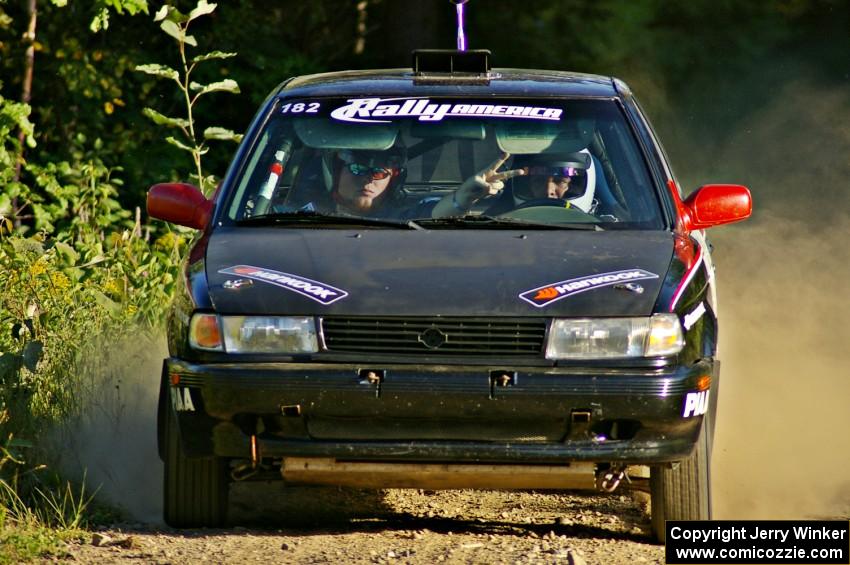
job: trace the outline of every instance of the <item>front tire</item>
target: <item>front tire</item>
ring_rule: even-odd
[[[653,534],[660,543],[666,543],[666,533],[665,520],[710,520],[712,515],[711,506],[710,453],[708,422],[706,419],[703,424],[699,439],[693,453],[676,467],[672,469],[660,466],[652,466],[650,474],[651,522]]]
[[[165,437],[164,484],[164,520],[169,526],[177,528],[220,527],[225,525],[227,516],[228,496],[228,468],[226,460],[218,457],[196,458],[185,458],[180,445],[179,432],[173,411],[170,407],[167,411]]]

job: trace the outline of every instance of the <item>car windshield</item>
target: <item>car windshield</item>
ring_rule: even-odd
[[[301,222],[308,216],[313,226],[318,218],[357,217],[392,220],[403,225],[412,220],[428,227],[475,228],[519,225],[574,228],[580,223],[607,229],[660,229],[665,225],[657,193],[640,150],[619,104],[614,100],[563,99],[361,98],[279,99],[264,126],[247,151],[225,203],[225,217],[231,221],[249,225],[260,224],[259,218],[276,219],[276,223]],[[476,221],[475,215],[504,221]],[[376,222],[363,225],[388,226],[394,222]],[[474,188],[463,192],[457,190],[465,184]]]

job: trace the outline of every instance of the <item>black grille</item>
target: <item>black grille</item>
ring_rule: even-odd
[[[423,317],[412,318],[394,317],[329,317],[322,320],[325,343],[329,351],[373,353],[439,355],[534,355],[542,351],[546,328],[546,320],[523,318],[479,318]]]

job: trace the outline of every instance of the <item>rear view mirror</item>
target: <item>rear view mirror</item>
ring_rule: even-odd
[[[748,218],[752,212],[752,200],[750,192],[746,187],[740,185],[722,184],[711,184],[702,186],[686,198],[683,203],[687,209],[689,217],[689,229],[694,230],[700,230],[715,226],[739,221]]]
[[[458,120],[454,120],[432,123],[424,123],[417,120],[411,123],[409,132],[412,137],[424,139],[440,139],[444,138],[455,139],[465,139],[479,141],[486,139],[486,132],[484,123],[479,121],[473,122],[467,122]]]
[[[155,218],[179,225],[196,229],[204,229],[209,222],[213,207],[213,202],[205,198],[201,191],[193,185],[182,183],[162,183],[151,186],[147,196],[147,211],[149,215]]]

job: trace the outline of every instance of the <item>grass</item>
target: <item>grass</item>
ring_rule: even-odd
[[[56,482],[56,486],[35,485],[35,469],[21,473],[13,470],[10,478],[0,478],[0,565],[25,562],[52,556],[61,557],[67,554],[66,541],[84,539],[87,535],[83,528],[87,525],[87,509],[94,496],[85,492],[84,486],[75,489],[70,482]],[[0,470],[9,463],[20,463],[4,450],[3,455],[0,459]],[[21,495],[22,491],[28,492],[26,496]]]
[[[75,539],[82,539],[85,534],[81,531],[59,530],[37,524],[6,523],[0,529],[0,565],[20,563],[53,556],[62,557],[67,555],[66,542]]]

